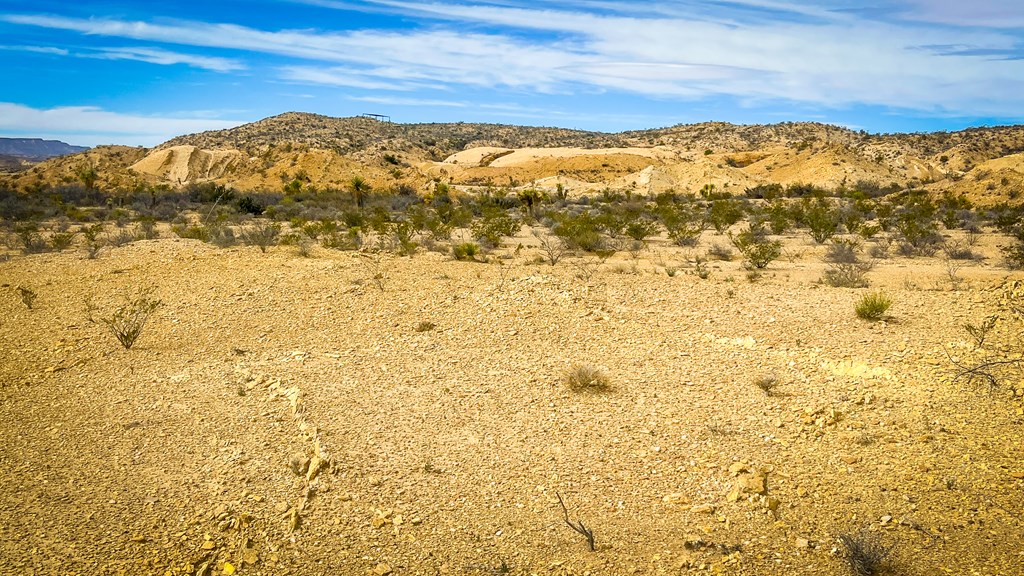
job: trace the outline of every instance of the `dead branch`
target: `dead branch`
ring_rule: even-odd
[[[575,524],[570,520],[567,509],[560,494],[556,492],[556,495],[563,510],[564,518],[565,523],[572,529],[578,533],[586,537],[591,551],[596,551],[593,530],[586,527],[578,518]]]

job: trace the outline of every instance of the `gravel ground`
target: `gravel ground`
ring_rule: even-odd
[[[966,266],[955,291],[939,258],[886,259],[867,276],[895,301],[886,321],[869,323],[854,316],[854,303],[868,290],[822,286],[820,251],[800,236],[787,239],[788,258],[773,263],[759,281],[749,282],[738,262],[711,262],[711,277],[703,281],[682,263],[693,253],[659,243],[635,259],[624,253],[604,263],[567,259],[555,266],[533,263],[525,233],[490,263],[459,262],[429,251],[407,259],[316,250],[312,259],[280,246],[263,255],[253,247],[222,249],[183,239],[140,241],[85,259],[81,252],[19,256],[0,264],[0,572],[7,574],[834,574],[846,572],[841,533],[891,546],[890,565],[899,574],[1024,574],[1022,404],[1013,390],[952,381],[948,357],[971,348],[962,325],[995,312],[1008,273],[995,265],[995,239],[982,247],[994,258]],[[149,286],[162,302],[133,348],[124,351],[102,323],[126,296]],[[561,380],[567,370],[579,365],[599,368],[611,382],[608,390],[573,392]],[[593,531],[596,551],[565,523],[565,516]],[[15,286],[29,286],[39,295],[31,310],[19,301]],[[768,395],[757,382],[777,383]]]

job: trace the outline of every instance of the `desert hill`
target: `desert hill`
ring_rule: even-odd
[[[690,193],[710,184],[720,191],[741,194],[746,188],[767,184],[811,184],[827,188],[851,187],[859,183],[923,187],[938,192],[964,193],[985,203],[1016,199],[1024,188],[1024,126],[980,128],[951,133],[874,135],[819,123],[788,123],[746,126],[715,122],[613,134],[553,128],[471,123],[398,124],[360,117],[340,118],[290,112],[234,128],[179,136],[149,151],[111,147],[53,160],[7,180],[22,190],[69,181],[68,175],[91,165],[100,175],[101,186],[116,186],[159,183],[175,186],[207,180],[241,190],[279,191],[291,182],[311,189],[342,188],[353,176],[361,176],[379,190],[404,186],[426,192],[436,180],[467,189],[490,186],[558,188],[577,196],[612,188],[652,194],[670,189]]]

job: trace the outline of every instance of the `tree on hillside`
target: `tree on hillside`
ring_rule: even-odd
[[[81,169],[77,172],[77,177],[88,190],[94,190],[99,177],[98,172],[92,166]]]
[[[372,187],[369,183],[359,176],[355,176],[350,179],[348,187],[350,192],[358,207],[361,208],[364,206],[366,197],[369,193]]]

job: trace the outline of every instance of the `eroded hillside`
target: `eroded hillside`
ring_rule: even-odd
[[[966,195],[984,204],[1021,198],[1024,187],[1024,126],[981,128],[952,133],[873,135],[829,125],[810,123],[740,126],[717,122],[611,134],[561,129],[488,124],[397,124],[365,118],[337,118],[301,113],[287,113],[235,128],[176,137],[152,150],[108,147],[48,162],[7,180],[21,190],[36,190],[73,181],[82,167],[93,167],[106,187],[212,182],[245,191],[279,191],[289,185],[312,189],[341,188],[357,175],[379,190],[400,187],[428,192],[436,181],[459,187],[535,187],[580,196],[608,188],[649,194],[667,191],[694,192],[712,184],[717,191],[741,195],[747,188],[769,184],[808,184],[831,189],[867,182],[878,186],[917,187]]]

